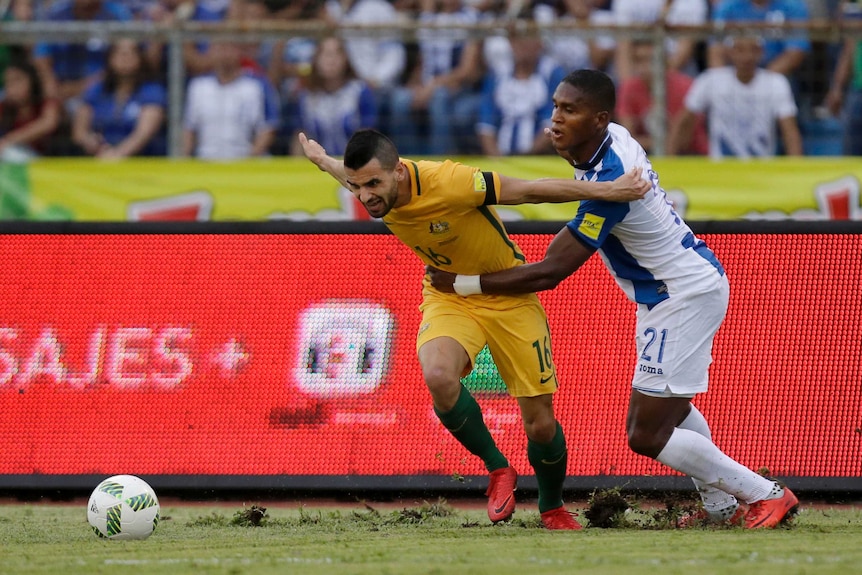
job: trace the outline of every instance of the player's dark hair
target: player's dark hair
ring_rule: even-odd
[[[352,170],[357,170],[367,165],[374,157],[379,161],[382,168],[386,170],[393,170],[399,162],[399,155],[396,147],[392,140],[380,132],[372,129],[363,129],[355,132],[348,141],[345,151],[343,160],[346,167]]]
[[[606,111],[612,114],[616,106],[616,90],[612,79],[606,74],[598,70],[588,69],[580,69],[570,73],[561,81],[578,89],[591,106],[597,111]]]

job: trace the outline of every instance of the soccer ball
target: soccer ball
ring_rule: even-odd
[[[89,499],[87,513],[88,521],[96,535],[102,538],[124,540],[145,539],[152,534],[159,522],[160,507],[155,491],[143,480],[133,475],[116,475],[103,480],[94,490]]]

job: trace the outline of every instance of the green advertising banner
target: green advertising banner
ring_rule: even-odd
[[[274,158],[221,163],[211,163],[194,160],[138,159],[111,162],[88,159],[40,159],[27,164],[0,164],[0,219],[104,221],[185,220],[335,220],[368,219],[367,214],[348,192],[303,158]],[[679,211],[691,220],[774,219],[862,219],[859,197],[862,163],[858,158],[778,158],[766,161],[713,161],[703,158],[658,158],[653,161],[662,185]],[[572,177],[572,168],[557,157],[470,158],[459,158],[465,163],[518,178]],[[549,204],[500,207],[504,218],[510,220],[567,220],[574,214],[575,204]]]

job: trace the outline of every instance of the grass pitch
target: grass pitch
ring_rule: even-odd
[[[537,511],[520,508],[510,523],[491,526],[483,510],[441,501],[396,507],[360,504],[315,508],[296,504],[262,509],[262,505],[224,504],[198,505],[162,504],[162,520],[153,536],[143,541],[114,541],[97,539],[86,522],[86,504],[0,504],[0,574],[50,573],[55,575],[137,573],[166,575],[200,573],[259,574],[400,574],[529,575],[556,574],[731,574],[769,575],[862,573],[862,507],[802,506],[792,526],[759,532],[730,528],[671,529],[658,512],[633,509],[620,518],[619,526],[610,528],[589,527],[579,532],[552,532],[542,529]],[[585,506],[571,505],[584,523]]]

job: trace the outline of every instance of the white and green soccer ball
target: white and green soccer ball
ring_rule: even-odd
[[[153,489],[144,480],[132,475],[115,475],[104,480],[93,491],[89,499],[87,511],[88,522],[97,536],[110,539],[124,540],[145,539],[152,534],[159,522],[160,505]]]

